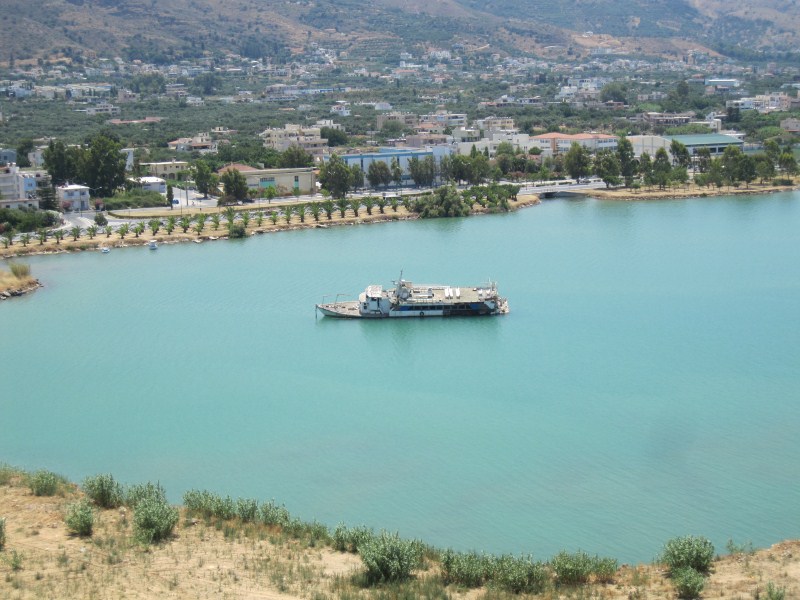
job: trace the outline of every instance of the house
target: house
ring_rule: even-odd
[[[258,169],[247,165],[234,163],[218,170],[217,174],[221,176],[228,170],[237,170],[245,177],[248,187],[253,190],[265,190],[272,187],[280,195],[286,195],[292,193],[307,194],[316,193],[316,178],[314,168]]]
[[[800,119],[796,118],[788,118],[780,121],[780,127],[785,131],[789,133],[800,133]]]
[[[181,138],[168,142],[168,147],[178,152],[197,152],[201,154],[217,152],[217,144],[208,133],[199,133],[191,138]]]
[[[167,190],[165,180],[159,177],[147,176],[134,179],[134,182],[144,191],[151,191],[166,194]]]
[[[5,148],[0,148],[0,164],[15,164],[17,160],[17,154],[15,149]]]
[[[142,167],[146,168],[149,175],[169,180],[182,180],[183,174],[189,170],[189,162],[183,161],[173,159],[172,161],[158,162],[142,163]]]
[[[67,206],[74,210],[88,210],[90,199],[90,188],[84,185],[70,184],[56,187],[56,196],[60,206]]]
[[[318,160],[322,157],[327,146],[327,139],[321,137],[321,128],[316,126],[312,127],[305,127],[295,124],[287,124],[282,128],[269,128],[259,134],[264,141],[265,148],[272,148],[282,152],[295,145],[300,147]]]

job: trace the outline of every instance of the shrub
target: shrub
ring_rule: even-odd
[[[671,575],[678,597],[682,599],[693,600],[699,597],[704,587],[705,581],[703,575],[691,567],[681,567],[674,570]]]
[[[361,545],[363,544],[374,536],[373,530],[363,526],[359,526],[350,528],[343,524],[338,524],[333,533],[333,543],[334,549],[343,552],[357,553]]]
[[[16,476],[25,474],[20,470],[8,464],[0,462],[0,485],[6,485],[10,483],[12,479]]]
[[[366,577],[369,584],[384,582],[402,581],[409,578],[412,571],[420,566],[422,557],[422,546],[417,541],[401,539],[398,534],[390,534],[384,531],[380,535],[374,536],[359,547],[359,553],[366,568]]]
[[[774,585],[772,581],[767,583],[766,596],[766,600],[785,600],[786,591],[785,588],[779,588]]]
[[[513,593],[527,593],[534,594],[541,593],[545,588],[549,580],[547,569],[543,563],[535,561],[530,557],[516,557],[505,555],[497,559],[492,579],[498,586]]]
[[[269,526],[287,526],[290,522],[290,513],[283,505],[279,506],[274,503],[274,501],[270,501],[270,502],[262,504],[260,511],[260,517],[263,524]]]
[[[474,552],[462,553],[447,549],[440,556],[442,576],[446,583],[453,583],[470,588],[480,587],[486,583],[494,573],[495,567],[495,560],[492,556],[484,554],[478,554]]]
[[[661,557],[661,561],[669,566],[672,571],[685,567],[690,567],[702,573],[707,572],[714,556],[714,546],[708,539],[698,536],[684,536],[669,540],[665,545]]]
[[[0,551],[4,548],[6,540],[6,518],[0,518]]]
[[[52,496],[56,494],[59,484],[64,479],[54,473],[46,470],[39,470],[29,476],[28,485],[35,496]]]
[[[596,582],[601,583],[611,583],[616,575],[618,568],[618,561],[613,558],[603,558],[595,556],[593,559],[592,571],[595,577]]]
[[[587,583],[592,572],[593,560],[586,552],[579,551],[572,554],[562,550],[551,559],[550,564],[555,574],[557,583],[562,584],[570,585]]]
[[[236,514],[241,521],[249,523],[254,522],[258,519],[258,501],[254,499],[249,499],[239,498],[236,502]]]
[[[85,500],[68,505],[65,517],[65,522],[70,532],[80,536],[89,536],[93,533],[94,515],[91,504]]]
[[[18,279],[22,279],[30,276],[30,266],[26,264],[13,262],[9,263],[10,270],[14,277]]]
[[[119,506],[123,503],[123,489],[120,483],[116,482],[114,478],[111,474],[100,474],[85,479],[83,483],[83,490],[93,503],[102,508],[115,508]]]
[[[138,502],[135,508],[133,520],[134,532],[136,539],[145,544],[155,543],[165,539],[171,535],[179,517],[177,510],[164,501],[153,497],[145,497]]]
[[[235,222],[230,225],[229,232],[229,238],[233,239],[246,237],[246,232],[244,224],[239,222]]]
[[[158,483],[154,484],[148,481],[147,483],[130,485],[125,492],[124,503],[128,506],[135,509],[140,502],[145,499],[151,499],[166,503],[166,493],[164,488]]]
[[[108,223],[106,216],[101,212],[97,212],[95,215],[94,220],[95,224],[99,226],[106,226]]]

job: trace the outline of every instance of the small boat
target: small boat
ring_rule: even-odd
[[[148,244],[148,246],[150,250],[154,250],[158,249],[158,246],[156,240],[150,240]]]
[[[501,315],[509,312],[507,299],[499,296],[495,282],[489,282],[475,286],[460,287],[445,285],[414,284],[403,279],[401,272],[401,277],[392,288],[384,290],[381,285],[370,285],[359,296],[357,301],[340,301],[338,295],[335,302],[317,304],[315,308],[325,316],[344,318],[428,317]]]
[[[110,251],[111,250],[107,247],[101,247],[101,249],[100,249],[102,253],[109,253]]]

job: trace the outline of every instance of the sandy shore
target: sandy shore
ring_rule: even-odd
[[[749,187],[702,187],[691,183],[685,186],[673,187],[663,190],[655,188],[634,190],[627,188],[620,188],[593,190],[588,194],[593,198],[612,200],[644,200],[673,199],[739,195],[756,195],[790,191],[800,189],[796,181],[792,186],[777,186],[770,184],[763,184],[751,183]]]
[[[363,599],[423,597],[432,598],[514,600],[533,597],[483,588],[472,590],[444,585],[438,575],[440,565],[431,557],[409,582],[390,587],[363,588],[355,578],[364,569],[358,556],[283,535],[280,528],[231,521],[215,522],[188,518],[183,511],[173,537],[161,545],[146,547],[133,541],[131,513],[125,509],[97,510],[93,537],[82,538],[69,534],[64,522],[65,507],[81,495],[72,484],[58,497],[35,497],[17,476],[0,486],[0,518],[6,517],[6,544],[0,552],[0,597],[20,599],[57,598],[192,598],[298,599],[332,600],[339,598]],[[704,600],[748,600],[765,597],[768,583],[785,591],[785,598],[797,598],[800,593],[800,541],[785,541],[763,550],[747,550],[715,559],[702,596]],[[621,565],[611,583],[554,587],[534,597],[545,600],[592,598],[607,600],[674,600],[676,593],[663,564]]]

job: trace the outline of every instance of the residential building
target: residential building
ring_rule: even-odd
[[[0,164],[15,164],[17,160],[17,154],[15,149],[5,148],[0,148]]]
[[[73,210],[88,210],[90,205],[90,188],[84,185],[70,184],[56,187],[56,196],[60,206],[68,206]]]
[[[316,126],[312,127],[305,127],[295,124],[287,124],[282,128],[271,128],[264,130],[260,135],[264,141],[264,147],[271,148],[282,152],[295,145],[300,147],[318,160],[322,157],[327,147],[327,140],[321,137],[321,128]]]
[[[181,138],[168,142],[168,146],[172,149],[178,152],[197,152],[201,154],[217,152],[217,142],[212,139],[209,133],[199,133],[195,136],[190,138]]]
[[[377,119],[376,128],[380,131],[387,122],[394,121],[400,122],[405,127],[413,128],[417,126],[419,118],[416,114],[399,112],[396,111],[377,115]]]
[[[800,133],[800,119],[796,118],[790,118],[780,121],[780,127],[784,130],[789,133]]]
[[[646,112],[641,115],[642,120],[647,123],[654,126],[668,126],[668,127],[685,125],[691,122],[695,117],[694,113],[670,113]]]
[[[183,180],[182,173],[189,171],[189,162],[172,159],[174,160],[161,162],[142,163],[142,167],[146,168],[149,175],[169,180]]]
[[[544,156],[553,156],[563,154],[568,151],[573,143],[577,143],[582,146],[593,152],[605,149],[616,150],[618,138],[612,135],[596,133],[566,134],[554,132],[530,137],[532,144],[539,148]]]
[[[237,170],[244,176],[250,189],[257,190],[276,189],[279,195],[289,195],[297,189],[297,193],[304,194],[316,193],[316,178],[314,168],[259,169],[241,164],[231,164],[217,171],[220,176],[229,170]]]

